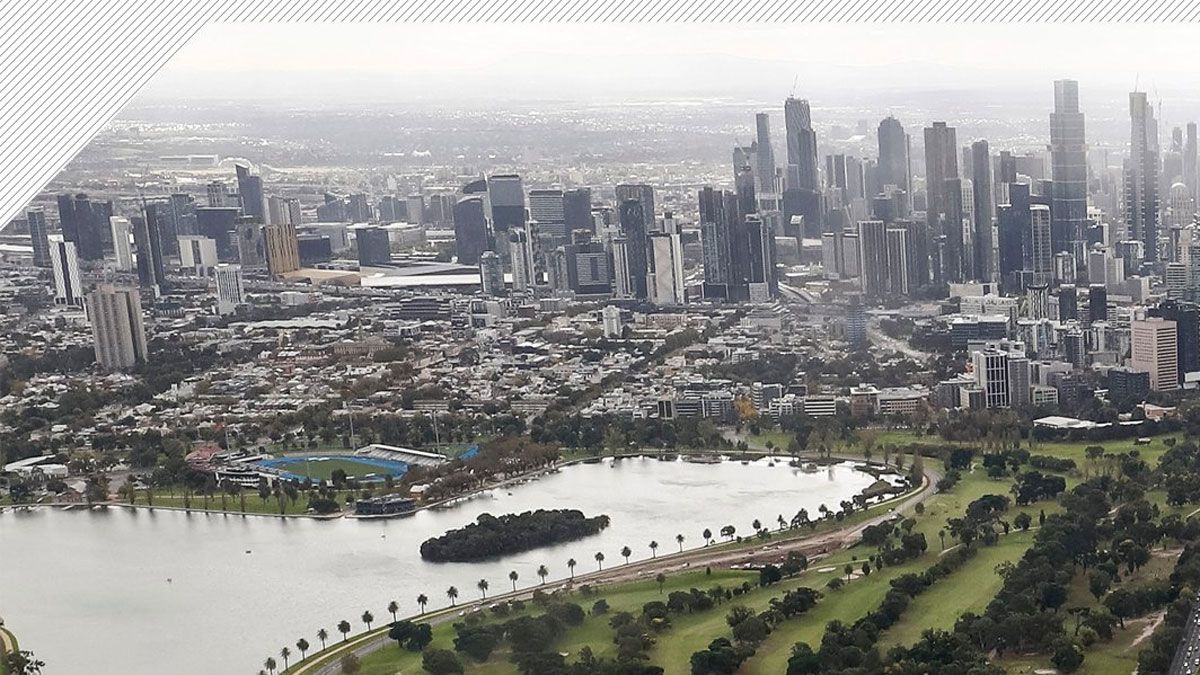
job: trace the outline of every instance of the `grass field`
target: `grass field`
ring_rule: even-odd
[[[881,651],[893,645],[909,645],[917,641],[925,629],[951,630],[959,616],[967,611],[979,613],[987,606],[1001,586],[1003,580],[995,571],[999,564],[1017,561],[1033,542],[1035,531],[1013,533],[1002,538],[997,545],[981,547],[976,555],[950,577],[934,585],[914,599],[899,622],[888,630],[880,639]]]
[[[340,470],[344,472],[348,478],[364,479],[371,473],[376,478],[386,474],[387,470],[353,460],[334,457],[308,458],[296,457],[291,461],[276,460],[275,468],[317,481],[330,480],[334,471]]]
[[[194,494],[190,496],[190,508],[197,510],[201,509],[253,514],[280,514],[280,505],[278,500],[272,495],[263,500],[255,490],[244,490],[240,496],[226,494],[223,502],[221,494],[210,496],[206,502],[202,495]],[[188,500],[181,491],[159,488],[154,490],[153,506],[184,508],[188,505]],[[301,495],[294,503],[284,496],[284,513],[288,515],[301,515],[307,512],[307,496]],[[138,491],[134,504],[147,506],[147,498],[144,491]],[[344,497],[344,493],[339,493],[338,497],[339,503]],[[243,511],[241,496],[245,501],[245,507]],[[128,503],[124,499],[120,503]]]

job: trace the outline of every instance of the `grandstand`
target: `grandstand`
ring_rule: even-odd
[[[440,454],[381,444],[371,444],[355,450],[354,455],[358,457],[362,457],[401,462],[409,465],[436,466],[449,460]]]

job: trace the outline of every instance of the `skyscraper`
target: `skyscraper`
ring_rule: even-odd
[[[906,204],[911,204],[912,188],[911,184],[910,139],[900,122],[896,118],[889,116],[880,122],[878,129],[878,150],[879,154],[878,173],[878,181],[885,190],[889,185],[905,192]]]
[[[679,227],[672,219],[666,217],[663,230],[652,232],[649,237],[649,248],[647,278],[649,301],[658,305],[678,305],[686,302],[683,272],[683,253]]]
[[[1132,92],[1129,96],[1131,128],[1130,155],[1125,161],[1124,170],[1125,222],[1129,238],[1142,242],[1144,259],[1150,263],[1158,260],[1158,207],[1159,203],[1158,184],[1158,132],[1153,110],[1144,92]]]
[[[51,264],[55,290],[54,303],[60,305],[79,306],[83,305],[83,292],[76,244],[71,241],[50,241]]]
[[[1194,203],[1200,203],[1197,169],[1197,126],[1195,122],[1188,122],[1186,126],[1186,139],[1184,147],[1183,166],[1183,181],[1188,187]]]
[[[1155,391],[1167,391],[1179,389],[1176,322],[1159,318],[1149,318],[1144,320],[1131,322],[1132,344],[1130,365],[1137,370],[1149,373],[1151,389]]]
[[[561,189],[539,189],[529,191],[528,198],[530,220],[536,223],[535,235],[540,239],[548,239],[550,248],[566,243],[569,233],[566,227],[564,194]]]
[[[504,295],[505,287],[502,264],[498,255],[492,250],[482,252],[479,262],[481,278],[481,286],[484,294],[496,297]]]
[[[764,219],[758,214],[746,215],[744,221],[747,252],[747,283],[750,300],[754,302],[764,302],[778,296],[778,289],[775,268],[776,253],[774,239],[774,231],[770,221]]]
[[[974,230],[972,241],[974,249],[972,278],[987,282],[995,281],[998,273],[996,243],[994,234],[995,208],[993,188],[992,163],[987,140],[979,140],[971,144],[972,195],[973,199],[971,222]]]
[[[110,239],[110,224],[108,219],[112,214],[112,202],[92,202],[85,193],[72,196],[63,194],[58,197],[58,210],[63,238],[76,244],[80,259],[85,260],[103,260],[106,244]]]
[[[756,162],[755,173],[759,192],[770,193],[775,193],[775,181],[776,165],[770,133],[770,119],[768,114],[764,112],[756,113]]]
[[[33,264],[38,267],[45,268],[51,266],[51,252],[47,225],[44,211],[40,209],[29,209],[26,216],[30,235],[31,245],[33,252]]]
[[[218,264],[212,269],[216,288],[216,310],[219,315],[226,315],[234,312],[238,306],[245,303],[245,297],[241,267],[235,264]]]
[[[386,264],[391,261],[390,238],[387,230],[381,227],[355,227],[354,232],[359,266],[368,266]],[[462,262],[461,252],[459,261]]]
[[[643,202],[635,199],[627,199],[619,204],[619,222],[626,245],[630,290],[633,298],[644,299],[648,298],[647,277],[648,266],[647,257],[648,235],[652,228],[652,223],[648,226],[644,210]],[[620,185],[617,193],[620,197]]]
[[[519,293],[527,292],[536,284],[535,271],[531,241],[524,227],[518,227],[508,231],[508,238],[510,249],[510,258],[512,266],[513,290]]]
[[[126,369],[145,362],[147,357],[146,339],[139,294],[136,288],[119,288],[106,284],[102,284],[86,295],[86,311],[92,327],[97,362],[106,370]]]
[[[703,293],[705,298],[718,298],[725,299],[729,297],[729,286],[732,280],[732,238],[736,216],[735,197],[733,193],[706,187],[699,192],[699,215],[703,270],[704,274]]]
[[[887,229],[885,223],[880,220],[864,220],[857,223],[860,267],[860,283],[864,296],[878,298],[889,290],[889,281],[887,268],[888,256]]]
[[[889,227],[885,232],[886,248],[886,279],[885,288],[887,292],[894,295],[905,296],[909,294],[911,279],[910,261],[912,253],[909,248],[908,237],[908,230],[901,227]]]
[[[958,281],[961,275],[962,250],[961,185],[957,180],[959,176],[957,158],[958,152],[955,129],[942,122],[934,122],[932,126],[924,128],[926,176],[926,205],[927,223],[931,237],[936,237],[940,243],[933,249],[939,252],[934,258],[934,280],[939,282]]]
[[[1052,247],[1054,252],[1071,252],[1082,265],[1086,247],[1084,233],[1087,217],[1087,165],[1084,115],[1079,108],[1078,83],[1072,80],[1059,80],[1054,83],[1054,111],[1050,116],[1050,143],[1052,179]]]
[[[238,164],[235,167],[243,214],[256,219],[261,224],[266,222],[264,194],[261,176],[252,175],[249,167]]]
[[[137,256],[137,269],[140,286],[152,290],[156,297],[168,291],[168,286],[165,269],[161,235],[159,228],[158,203],[149,202],[144,204],[143,216],[131,218],[131,223]]]
[[[521,177],[515,174],[502,174],[489,177],[487,181],[487,190],[492,211],[492,226],[496,234],[498,242],[507,242],[507,237],[500,235],[515,227],[524,227],[526,220],[525,195]]]
[[[1053,257],[1051,239],[1051,219],[1050,208],[1042,204],[1032,204],[1030,208],[1030,234],[1026,260],[1026,269],[1032,273],[1033,284],[1048,284],[1053,278]]]
[[[564,191],[563,196],[564,207],[563,205],[565,225],[568,234],[577,230],[584,229],[594,231],[594,223],[591,212],[592,208],[591,189],[585,187]]]
[[[485,195],[467,195],[458,200],[452,210],[454,224],[456,253],[459,264],[470,265],[477,264],[480,256],[488,247],[488,238]]]
[[[296,227],[292,224],[266,225],[263,230],[265,236],[268,273],[273,277],[300,269],[300,265]]]
[[[110,220],[114,250],[116,258],[116,270],[124,272],[133,271],[134,265],[132,243],[132,227],[128,218],[113,216]]]
[[[819,192],[819,180],[817,160],[818,156],[815,132],[812,126],[810,106],[807,100],[788,97],[784,104],[788,167],[787,172],[788,188],[814,192]]]

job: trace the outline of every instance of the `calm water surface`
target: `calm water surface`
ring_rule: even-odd
[[[493,592],[510,589],[509,570],[520,573],[519,586],[537,584],[536,567],[547,564],[552,581],[568,577],[567,559],[578,560],[577,572],[595,570],[594,553],[604,551],[607,566],[621,564],[620,547],[631,546],[635,559],[649,557],[648,542],[658,540],[661,552],[676,551],[675,534],[685,534],[687,548],[702,545],[701,531],[732,524],[744,535],[756,518],[772,528],[779,514],[788,519],[803,507],[815,516],[820,503],[833,507],[873,483],[873,477],[841,464],[808,475],[781,462],[772,467],[766,460],[705,465],[641,459],[572,466],[524,485],[482,493],[454,506],[387,521],[286,519],[111,508],[105,511],[38,510],[0,513],[0,613],[22,644],[48,663],[48,674],[121,673],[126,675],[257,673],[266,657],[304,637],[317,646],[316,629],[323,627],[337,640],[336,623],[345,618],[361,631],[360,614],[369,608],[378,620],[386,619],[386,602],[395,598],[406,613],[415,612],[418,593],[430,596],[429,610],[449,604],[444,591],[452,584],[460,589],[460,602],[478,599],[476,581],[486,577]],[[578,508],[588,515],[609,514],[612,525],[598,535],[570,543],[477,563],[426,563],[418,557],[421,541],[467,523],[482,513],[503,514],[538,508]]]

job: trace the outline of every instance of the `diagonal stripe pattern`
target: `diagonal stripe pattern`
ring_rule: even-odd
[[[1200,0],[822,0],[487,0],[9,0],[0,3],[0,110],[0,228],[7,224],[103,127],[170,58],[208,22],[515,22],[548,23],[582,22],[733,23],[791,22],[1024,23],[1053,22],[1193,22],[1200,19]]]

